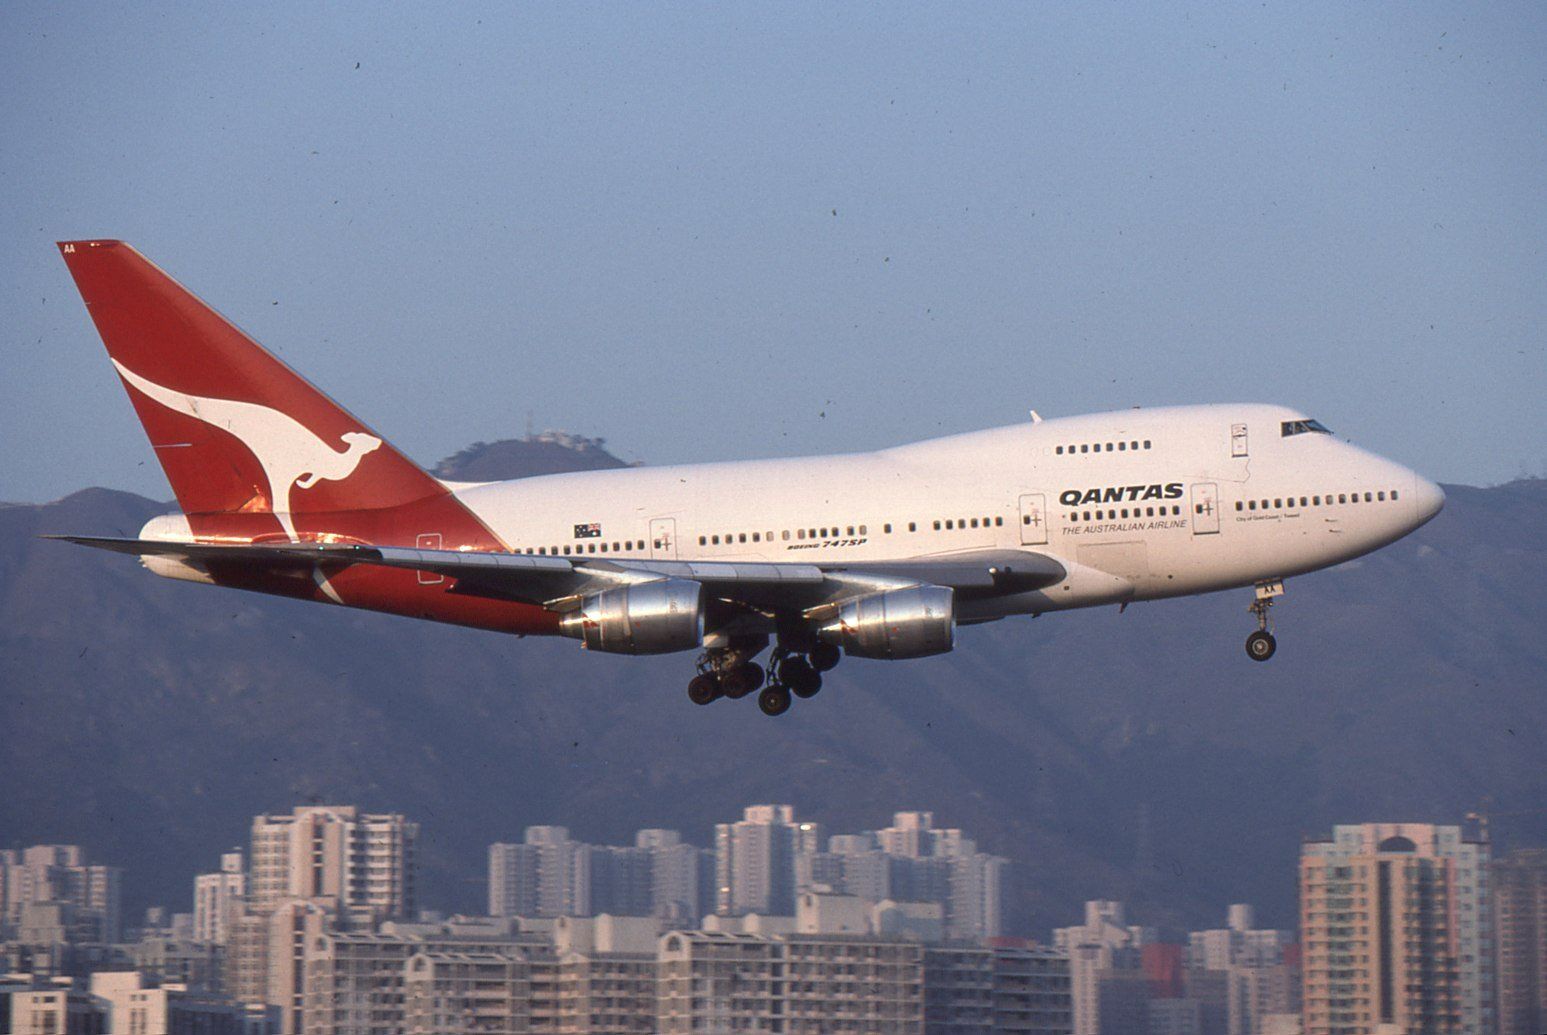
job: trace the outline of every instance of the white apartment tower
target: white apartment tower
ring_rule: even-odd
[[[590,910],[590,869],[583,857],[589,846],[573,840],[567,828],[559,826],[532,826],[525,829],[522,843],[495,843],[489,848],[489,911],[492,916],[550,917],[587,915]]]
[[[226,945],[229,940],[234,918],[245,897],[246,876],[243,852],[239,848],[222,854],[219,872],[198,875],[195,879],[193,940],[208,944]]]
[[[287,814],[256,816],[253,821],[248,880],[243,908],[232,917],[228,931],[228,987],[236,1000],[280,1007],[280,1031],[286,1035],[300,1031],[300,981],[302,952],[308,935],[335,928],[368,928],[387,919],[411,917],[416,912],[415,847],[419,827],[398,814],[364,814],[353,806],[302,806]]]
[[[87,864],[84,849],[74,845],[39,845],[17,850],[0,850],[0,940],[14,936],[20,926],[23,912],[27,907],[47,903],[62,903],[73,907],[73,921],[68,935],[72,941],[112,943],[121,939],[120,868]]]
[[[1102,1031],[1100,1000],[1102,972],[1111,970],[1115,954],[1122,950],[1139,948],[1156,939],[1152,929],[1125,925],[1123,903],[1107,900],[1093,900],[1085,903],[1085,921],[1082,925],[1054,930],[1054,946],[1069,957],[1073,1035],[1099,1035]]]
[[[920,894],[921,887],[907,897],[941,899],[946,908],[947,937],[973,941],[1003,934],[1003,883],[1008,860],[979,852],[975,841],[958,828],[936,828],[932,811],[896,812],[892,826],[875,831],[876,843],[886,855],[917,861],[935,860],[936,866],[916,865],[915,882],[926,886],[943,878],[944,886],[930,894]]]
[[[767,915],[793,916],[795,903],[795,857],[799,840],[820,840],[814,826],[807,823],[808,832],[802,835],[794,816],[794,807],[790,805],[760,805],[746,807],[742,821],[715,825],[716,873],[716,912],[722,915],[760,914]]]
[[[289,814],[258,816],[253,820],[248,905],[253,912],[266,913],[288,899],[335,899],[340,910],[368,922],[414,915],[417,906],[415,885],[417,825],[398,814],[363,814],[355,806],[301,806]]]
[[[705,865],[705,858],[713,858],[697,847],[683,842],[677,830],[643,829],[636,832],[635,847],[649,852],[651,863],[651,902],[653,915],[671,918],[681,926],[696,927],[706,909],[705,898],[712,880],[711,867]]]

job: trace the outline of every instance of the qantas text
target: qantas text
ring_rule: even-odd
[[[1067,506],[1165,499],[1180,499],[1183,495],[1183,483],[1159,484],[1064,490],[1059,497],[1060,503]]]

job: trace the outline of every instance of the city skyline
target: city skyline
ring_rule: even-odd
[[[250,844],[221,856],[219,871],[194,880],[194,913],[150,912],[124,945],[100,943],[114,929],[118,871],[88,858],[78,846],[32,846],[0,854],[0,957],[12,973],[0,979],[0,1006],[23,1031],[78,1014],[105,1017],[110,1032],[208,1031],[179,1025],[218,1024],[231,1035],[289,1035],[352,1031],[358,1002],[380,1003],[373,1023],[384,1032],[458,1031],[478,1018],[521,1026],[549,1009],[614,1032],[699,1030],[704,1022],[761,1026],[785,1016],[821,1024],[848,1017],[858,1032],[1043,1032],[1070,1035],[1353,1035],[1387,1025],[1398,1030],[1513,1035],[1547,1013],[1547,987],[1535,978],[1546,957],[1538,937],[1547,897],[1547,851],[1535,848],[1493,857],[1486,827],[1379,822],[1342,824],[1300,845],[1300,922],[1289,931],[1260,926],[1251,904],[1230,904],[1222,926],[1164,933],[1114,900],[1086,901],[1083,923],[1055,929],[1047,940],[952,927],[956,878],[948,901],[882,900],[820,883],[816,858],[879,850],[898,864],[925,859],[961,862],[975,858],[967,832],[937,826],[926,813],[896,812],[890,826],[856,834],[828,834],[786,805],[748,805],[739,821],[718,825],[715,875],[747,889],[710,888],[713,911],[698,919],[682,917],[678,902],[647,901],[658,887],[643,870],[638,916],[603,911],[599,892],[569,891],[571,878],[603,879],[586,852],[663,853],[684,846],[675,830],[641,829],[630,847],[583,845],[556,826],[528,828],[521,843],[490,845],[490,912],[504,895],[502,866],[530,866],[507,884],[561,882],[557,897],[537,886],[520,914],[446,917],[414,909],[416,821],[349,805],[312,804],[252,818]],[[214,928],[211,909],[228,911],[225,941],[201,944],[197,932]],[[501,858],[500,849],[563,849],[561,856]],[[775,903],[767,897],[773,872],[795,893]],[[220,877],[227,902],[207,898],[210,877]],[[769,869],[781,842],[796,858]],[[736,908],[772,903],[785,915]],[[748,869],[746,852],[765,858]]]
[[[965,844],[969,858],[997,858],[975,855],[976,843],[966,831],[934,826],[931,811],[894,810],[888,818],[904,825],[843,833],[813,819],[799,818],[799,807],[787,805],[748,805],[741,820],[717,823],[706,819],[712,835],[701,845],[674,828],[642,827],[617,842],[587,840],[576,837],[568,825],[540,824],[526,827],[518,838],[490,842],[484,859],[468,867],[466,873],[485,889],[459,904],[364,897],[373,894],[361,886],[359,905],[378,920],[385,917],[407,918],[417,914],[554,917],[599,915],[650,915],[650,909],[577,908],[592,902],[592,893],[575,891],[574,872],[584,873],[588,885],[593,862],[574,863],[572,855],[589,851],[649,854],[680,849],[699,855],[697,880],[702,880],[703,915],[781,914],[779,908],[757,908],[760,903],[742,902],[715,886],[729,871],[717,864],[716,843],[726,845],[726,833],[738,827],[786,823],[809,833],[798,851],[793,840],[786,850],[793,852],[782,871],[788,887],[772,904],[792,912],[798,889],[815,886],[839,894],[857,894],[844,887],[872,887],[874,879],[864,868],[847,878],[823,860],[880,851],[895,859],[919,858],[920,844],[924,855],[950,859]],[[222,924],[200,910],[218,908],[233,887],[249,889],[235,894],[250,901],[254,892],[265,903],[276,903],[296,893],[279,889],[299,879],[271,866],[254,882],[248,841],[214,853],[212,869],[192,860],[187,873],[188,901],[146,902],[135,914],[123,911],[123,886],[133,887],[133,869],[98,861],[87,847],[65,842],[0,849],[0,907],[7,901],[5,892],[25,886],[17,877],[6,880],[6,873],[26,871],[29,858],[50,866],[53,859],[93,860],[87,868],[95,874],[111,874],[112,916],[108,929],[133,930],[132,915],[187,915],[188,930],[214,930]],[[249,830],[262,825],[265,838],[273,838],[283,830],[282,838],[291,839],[290,829],[301,816],[360,816],[363,821],[410,829],[416,841],[418,824],[400,814],[376,812],[362,806],[313,803],[294,805],[289,813],[262,814],[250,821]],[[532,872],[566,873],[546,899],[532,886],[517,894],[515,877],[496,877],[519,862],[508,851],[525,847],[564,850],[563,862],[539,864],[532,856]],[[1448,827],[1469,844],[1492,845],[1485,816],[1478,813]],[[1333,825],[1332,833],[1364,829],[1437,829],[1445,823],[1409,820]],[[305,877],[348,897],[342,870],[317,869],[314,876]],[[1504,855],[1547,859],[1547,847],[1528,842],[1507,844]],[[1300,852],[1331,841],[1326,831],[1302,834],[1293,846]],[[1276,925],[1293,927],[1299,922],[1299,908],[1284,916],[1263,917]],[[15,897],[9,913],[0,908],[0,922],[17,923]],[[1216,910],[1223,917],[1238,904],[1221,899]],[[647,878],[640,893],[648,901],[656,892]],[[933,850],[916,838],[920,831],[935,838]],[[1002,931],[1017,937],[1036,937],[1037,930]],[[690,911],[671,914],[687,921],[695,917]],[[997,859],[999,863],[1016,869],[1016,859]],[[1258,905],[1248,904],[1253,922],[1258,918]],[[1186,927],[1168,923],[1165,931],[1186,931]],[[397,902],[384,908],[367,906],[371,902]],[[106,887],[103,876],[90,887]],[[87,883],[67,885],[81,888],[84,895]],[[409,857],[416,853],[410,840]],[[871,895],[872,900],[891,896]]]

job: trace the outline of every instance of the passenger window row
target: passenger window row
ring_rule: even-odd
[[[713,546],[782,541],[825,540],[831,538],[849,538],[868,536],[868,524],[839,526],[823,526],[780,531],[777,535],[773,532],[732,533],[700,535],[698,541],[700,546]],[[1004,525],[1003,515],[932,520],[933,531],[944,531],[999,527]],[[917,533],[919,529],[916,520],[907,523],[907,532]],[[889,536],[894,531],[892,523],[884,523],[881,530]]]
[[[1061,455],[1086,454],[1090,453],[1150,450],[1152,446],[1152,441],[1147,439],[1099,443],[1089,443],[1074,445],[1060,445],[1055,447],[1055,455]]]
[[[1003,525],[1003,517],[990,518],[986,516],[980,519],[975,517],[971,518],[946,519],[942,520],[937,519],[933,521],[933,531],[989,527],[999,527]],[[914,532],[914,523],[910,522],[909,530]]]
[[[1182,513],[1180,505],[1162,505],[1158,507],[1154,506],[1098,510],[1094,511],[1069,511],[1067,520],[1088,522],[1094,520],[1099,521],[1151,517],[1178,516]]]
[[[822,526],[806,529],[784,530],[778,534],[777,538],[784,541],[796,540],[862,537],[868,535],[868,525],[861,524],[857,526]],[[774,531],[763,532],[699,535],[698,540],[700,546],[732,545],[744,543],[776,542],[776,535]],[[891,531],[889,524],[885,530]]]
[[[626,540],[621,542],[615,541],[610,543],[604,542],[548,547],[537,547],[516,548],[513,552],[518,554],[559,555],[609,553],[619,553],[643,551],[647,548],[644,540]]]
[[[1351,504],[1364,503],[1394,501],[1399,500],[1399,490],[1359,492],[1306,496],[1298,496],[1298,508]],[[1235,510],[1242,511],[1271,510],[1289,508],[1297,508],[1296,497],[1271,498],[1269,499],[1236,501]]]

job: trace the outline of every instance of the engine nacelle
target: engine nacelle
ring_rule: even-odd
[[[704,629],[701,584],[691,580],[663,579],[608,590],[583,598],[579,609],[562,617],[560,624],[561,634],[580,640],[587,649],[626,654],[658,654],[694,649],[702,644]]]
[[[842,603],[835,618],[821,628],[818,635],[825,641],[842,647],[846,653],[859,657],[886,659],[914,658],[949,652],[954,647],[954,590],[937,586],[917,586],[874,594]]]

